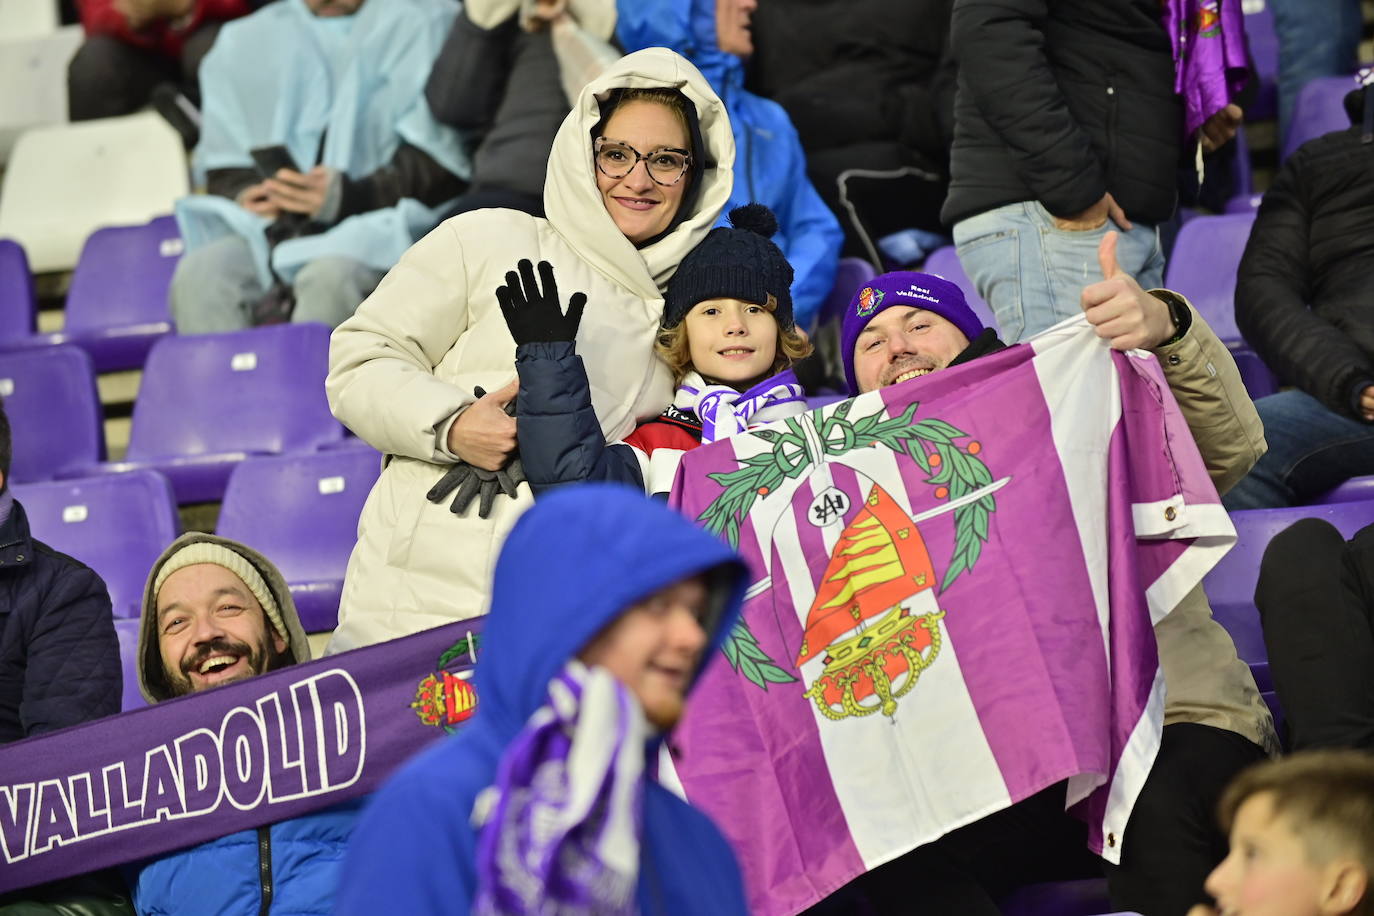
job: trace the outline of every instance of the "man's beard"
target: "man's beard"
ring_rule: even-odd
[[[248,670],[242,674],[201,688],[211,689],[251,678],[284,666],[287,653],[277,653],[274,646],[266,642],[254,648],[245,643],[226,639],[216,639],[200,646],[194,654],[183,659],[176,674],[167,673],[167,680],[172,696],[180,696],[199,691],[192,683],[190,672],[197,671],[206,660],[215,655],[232,655],[246,657],[248,662]]]
[[[894,384],[896,378],[904,373],[919,369],[937,370],[944,367],[936,359],[924,354],[912,354],[901,357],[896,362],[886,366],[880,374],[878,388],[884,388]]]

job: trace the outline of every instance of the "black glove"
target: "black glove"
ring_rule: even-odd
[[[466,512],[474,497],[480,495],[478,517],[484,519],[488,518],[498,492],[503,492],[512,499],[517,498],[517,486],[526,480],[518,453],[503,467],[495,472],[475,467],[464,461],[459,461],[427,492],[427,500],[438,504],[451,493],[457,490],[450,508],[451,512],[460,515]],[[510,401],[504,409],[508,415],[515,416],[515,401]],[[476,396],[481,399],[486,393],[480,386],[474,389]]]
[[[514,271],[506,272],[506,285],[497,288],[496,295],[502,312],[512,337],[517,345],[535,342],[569,342],[575,339],[587,298],[584,293],[578,292],[570,296],[566,316],[562,310],[552,265],[546,261],[539,262],[538,268],[543,287],[541,295],[532,264],[527,258],[518,262],[519,275]]]

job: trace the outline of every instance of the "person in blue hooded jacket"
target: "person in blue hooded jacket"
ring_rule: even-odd
[[[483,632],[475,683],[479,699],[478,713],[464,730],[413,758],[378,792],[362,816],[350,843],[337,898],[337,914],[455,914],[459,913],[746,914],[741,874],[727,841],[707,817],[651,778],[663,734],[676,722],[703,660],[716,650],[740,612],[746,568],[726,545],[638,491],[615,484],[585,484],[552,491],[517,521],[504,545],[495,570],[492,608]]]
[[[736,144],[735,183],[718,225],[725,225],[724,214],[751,201],[764,204],[775,213],[780,228],[774,239],[796,272],[791,291],[797,327],[813,331],[822,305],[833,285],[844,232],[808,178],[806,160],[798,135],[782,106],[744,90],[745,59],[754,51],[748,23],[757,0],[617,0],[617,37],[626,52],[657,46],[670,48],[693,62],[726,105]]]

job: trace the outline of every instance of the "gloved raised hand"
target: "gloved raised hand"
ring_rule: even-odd
[[[455,463],[427,493],[427,499],[437,504],[456,490],[450,509],[455,514],[464,514],[474,498],[480,496],[478,516],[483,519],[488,518],[498,493],[502,493],[513,499],[517,498],[517,486],[526,480],[521,462],[517,451],[505,466],[495,471],[488,471],[461,460]],[[508,415],[515,416],[515,401],[507,402],[505,410]],[[480,386],[475,388],[475,394],[479,399],[487,393]]]
[[[586,295],[580,292],[574,293],[569,299],[566,316],[562,309],[552,265],[546,261],[540,261],[538,267],[542,289],[536,280],[533,265],[528,259],[522,259],[517,266],[519,273],[512,271],[506,273],[506,284],[496,289],[498,302],[512,337],[517,345],[536,342],[574,341],[587,299]]]

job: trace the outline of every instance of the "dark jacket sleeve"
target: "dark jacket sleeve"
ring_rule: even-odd
[[[520,381],[517,405],[519,451],[525,474],[534,493],[561,484],[591,480],[621,482],[643,490],[643,477],[632,447],[622,444],[607,446],[591,401],[589,384],[583,364],[572,342],[524,343],[516,349],[516,366]]]
[[[1313,202],[1304,177],[1304,158],[1300,150],[1281,170],[1264,198],[1239,266],[1235,297],[1236,323],[1242,334],[1270,368],[1280,376],[1344,416],[1361,419],[1351,398],[1359,382],[1374,381],[1374,365],[1364,351],[1341,329],[1322,318],[1308,306],[1313,289],[1310,263],[1309,229]]]
[[[1012,155],[1020,178],[1053,215],[1066,217],[1078,214],[1102,198],[1107,189],[1103,166],[1095,154],[1092,139],[1070,114],[1046,54],[1044,28],[1049,0],[956,0],[951,19],[951,42],[959,64],[959,91],[968,93],[973,104]]]
[[[458,196],[467,188],[467,182],[455,175],[418,147],[403,142],[388,164],[359,180],[344,176],[339,216],[340,221],[350,216],[393,206],[405,198],[412,198],[432,207]]]
[[[515,16],[493,29],[483,29],[472,23],[465,12],[460,11],[437,57],[425,90],[426,99],[435,120],[463,130],[482,130],[490,125],[505,91],[512,55],[512,43],[519,31]]]
[[[122,693],[122,675],[118,640],[113,623],[110,598],[104,582],[89,568],[69,560],[68,564],[49,580],[28,643],[26,671],[20,715],[26,737],[51,731],[120,712]],[[56,562],[56,554],[46,553],[47,560]]]

